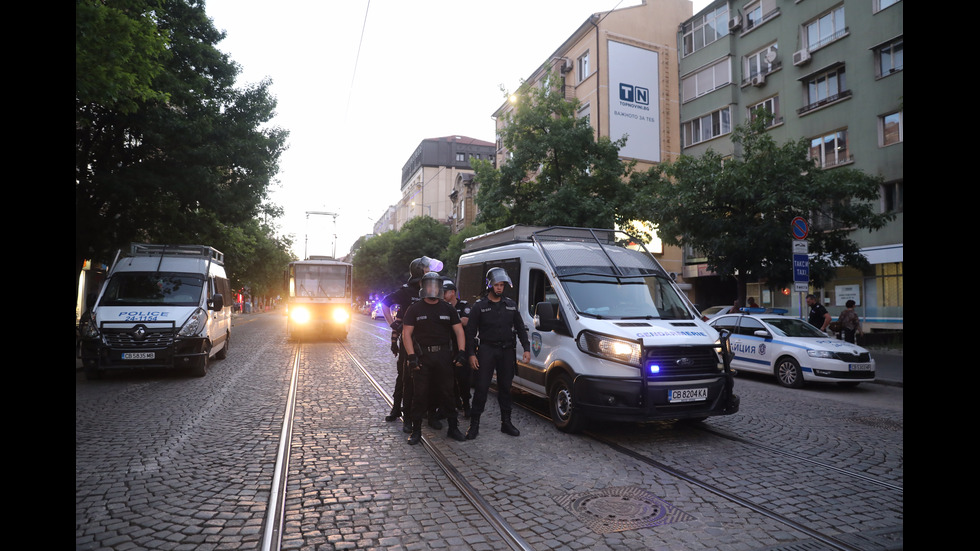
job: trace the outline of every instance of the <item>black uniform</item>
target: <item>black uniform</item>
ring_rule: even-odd
[[[808,319],[809,323],[819,329],[823,327],[825,321],[825,317],[828,312],[824,306],[818,302],[816,302],[810,307]]]
[[[471,368],[466,364],[454,366],[454,389],[455,403],[457,408],[462,408],[465,416],[469,416],[470,412],[470,402],[471,396],[470,392],[471,384]],[[460,319],[470,317],[470,306],[467,301],[457,300],[455,307]]]
[[[451,434],[458,430],[453,395],[453,363],[460,353],[459,348],[455,343],[453,327],[461,323],[457,310],[440,298],[435,304],[422,300],[410,306],[404,317],[404,326],[412,328],[412,342],[419,369],[412,375],[414,392],[409,413],[413,428],[419,426],[427,410],[431,411],[437,408],[445,413],[449,422]]]
[[[393,421],[403,413],[407,421],[407,415],[411,407],[412,392],[411,387],[412,382],[410,377],[405,376],[405,366],[407,353],[401,340],[401,329],[405,313],[411,305],[419,300],[419,284],[417,283],[405,284],[397,290],[381,299],[381,303],[391,308],[397,305],[399,310],[395,313],[395,322],[392,328],[392,347],[393,353],[397,348],[396,377],[395,387],[393,391],[393,399],[394,405],[391,413],[387,419]]]
[[[476,354],[479,362],[479,370],[476,375],[475,391],[471,411],[472,418],[477,421],[484,410],[489,387],[496,370],[498,403],[501,411],[501,417],[509,422],[512,405],[510,390],[516,367],[516,339],[520,341],[525,352],[530,350],[528,334],[515,301],[507,297],[502,297],[497,303],[484,296],[472,306],[465,331],[467,340],[467,352],[471,355]],[[479,349],[475,352],[475,340],[479,336]]]

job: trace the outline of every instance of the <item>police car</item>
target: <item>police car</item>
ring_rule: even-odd
[[[733,355],[731,365],[734,369],[774,375],[782,386],[799,389],[806,382],[832,382],[847,386],[875,380],[875,361],[867,350],[859,346],[830,337],[804,320],[785,316],[786,310],[757,308],[741,308],[739,312],[716,317],[708,323],[716,329],[729,331],[731,348]]]

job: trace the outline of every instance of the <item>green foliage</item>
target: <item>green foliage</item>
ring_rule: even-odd
[[[118,248],[128,248],[129,242],[196,243],[211,245],[224,251],[234,284],[262,286],[271,284],[263,262],[278,265],[287,253],[286,241],[275,236],[274,227],[257,222],[260,216],[277,217],[282,209],[266,204],[288,133],[282,129],[265,126],[274,117],[276,102],[270,91],[271,81],[235,88],[239,67],[215,46],[225,35],[214,28],[201,0],[124,0],[108,3],[76,0],[76,268],[83,258],[111,259]],[[132,54],[120,61],[117,47]]]
[[[836,266],[848,265],[863,269],[868,263],[851,237],[853,230],[878,230],[894,215],[878,213],[875,207],[881,180],[850,168],[821,169],[807,158],[807,141],[801,140],[778,145],[765,131],[765,116],[750,124],[736,128],[732,138],[742,153],[738,158],[723,159],[712,150],[699,157],[682,156],[672,163],[662,164],[642,174],[634,174],[631,183],[643,199],[639,204],[643,218],[657,223],[662,240],[673,245],[688,246],[704,255],[710,268],[722,275],[738,276],[742,299],[747,278],[766,279],[774,289],[792,283],[791,220],[798,215],[807,218],[811,225],[809,242],[811,281],[819,287],[831,276]]]
[[[503,145],[512,154],[497,170],[487,161],[474,161],[473,166],[480,186],[476,200],[481,211],[476,220],[492,231],[513,224],[612,227],[613,223],[625,221],[634,199],[632,190],[622,178],[631,172],[634,163],[625,163],[619,159],[618,151],[626,142],[626,138],[613,142],[603,136],[597,140],[588,120],[576,117],[578,100],[566,100],[559,91],[547,85],[541,86],[523,86],[517,95],[516,108],[509,114],[501,134]],[[552,73],[544,82],[558,82],[558,77]]]
[[[410,219],[399,231],[386,232],[366,241],[355,251],[353,258],[355,295],[366,296],[372,293],[386,294],[393,291],[409,280],[409,264],[416,258],[424,256],[438,259],[448,264],[445,254],[450,241],[451,232],[448,228],[427,215]],[[439,273],[446,274],[446,269]]]

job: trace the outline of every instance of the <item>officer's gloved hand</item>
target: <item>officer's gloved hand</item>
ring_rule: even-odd
[[[420,371],[419,363],[416,354],[409,354],[407,357],[407,366],[409,367],[410,371],[413,376]]]
[[[390,326],[394,332],[398,333],[402,333],[403,324],[401,320],[395,319],[390,325]]]
[[[392,340],[390,349],[392,353],[396,356],[399,354],[399,346],[397,340]]]
[[[458,365],[465,366],[468,362],[468,354],[464,351],[458,351],[455,361]]]

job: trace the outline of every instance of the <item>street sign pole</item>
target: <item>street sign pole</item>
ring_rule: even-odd
[[[805,302],[803,298],[809,289],[809,270],[808,241],[806,240],[809,230],[809,226],[806,220],[801,217],[795,217],[791,223],[791,232],[794,240],[792,244],[792,257],[793,271],[794,291],[800,293],[800,306],[801,318],[804,311],[803,306]]]

